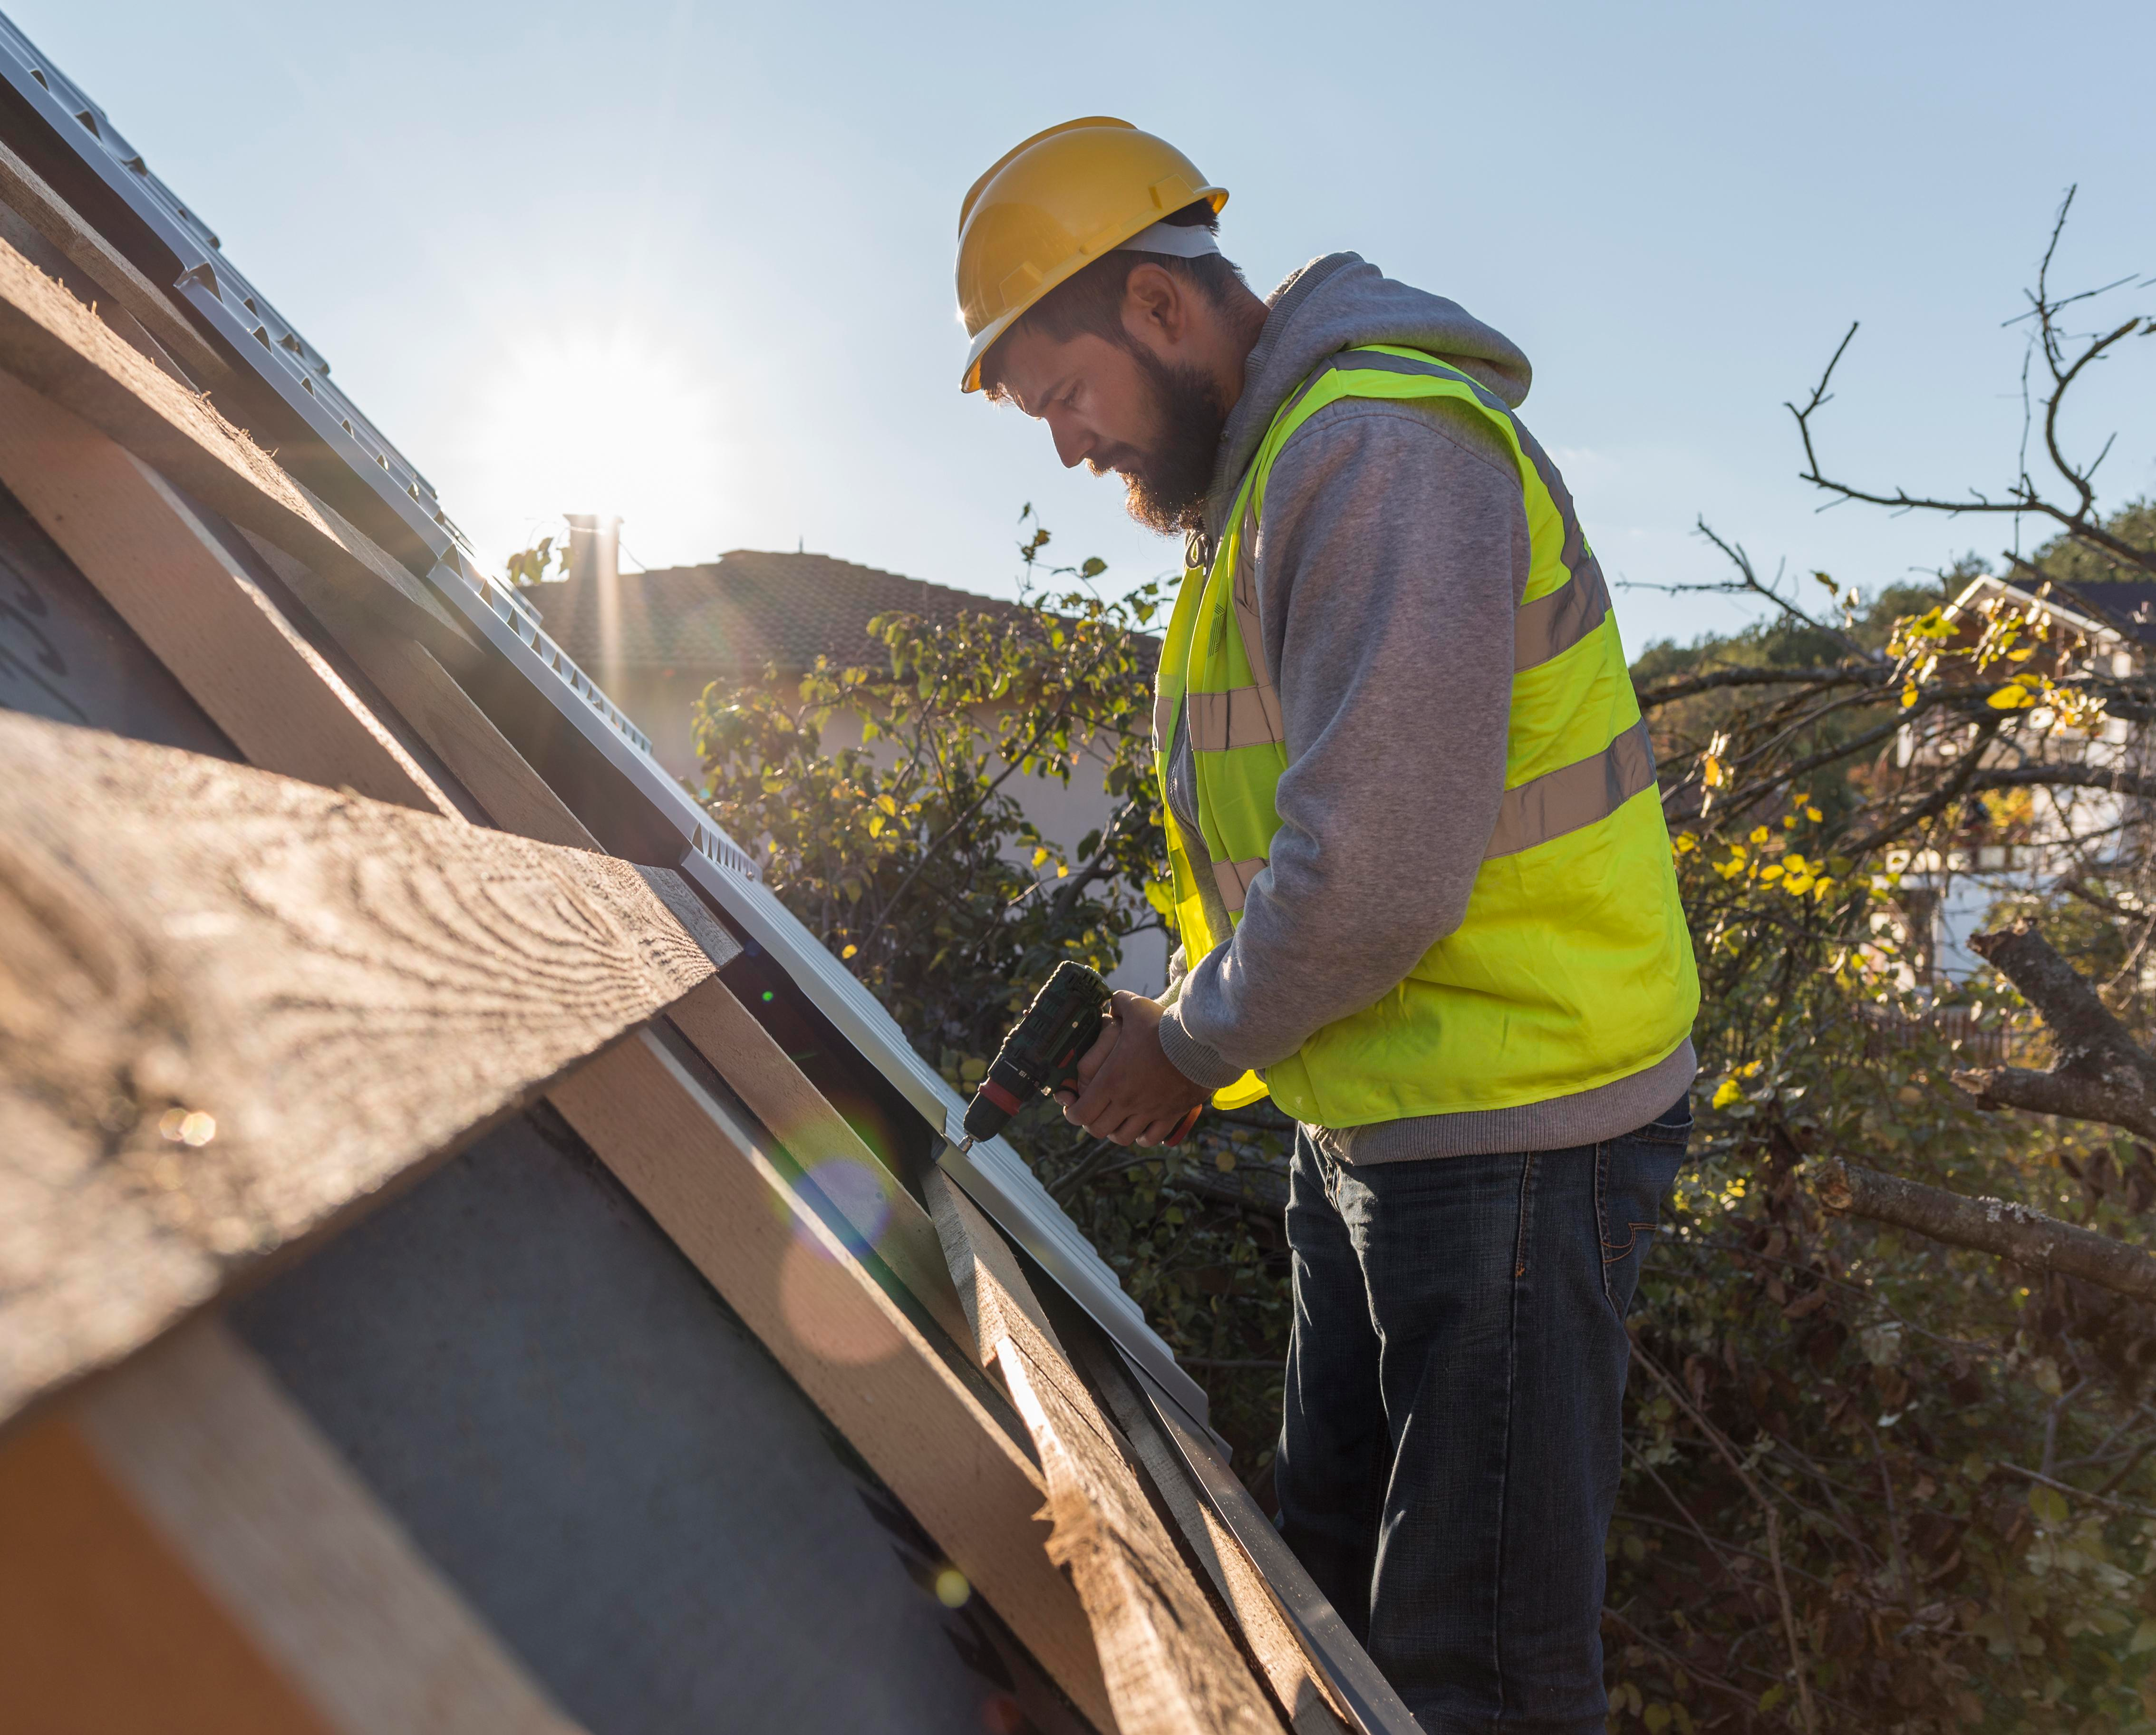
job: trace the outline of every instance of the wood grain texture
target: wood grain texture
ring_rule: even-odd
[[[1093,1628],[1107,1690],[1123,1735],[1234,1735],[1281,1730],[1281,1718],[1170,1539],[1125,1455],[1127,1450],[1075,1371],[1009,1248],[988,1221],[939,1168],[926,1182],[930,1205],[970,1317],[976,1321],[983,1361],[993,1360],[1033,1436],[1048,1487],[1053,1530],[1048,1552],[1070,1571]]]
[[[742,953],[743,947],[701,901],[677,871],[639,865],[635,870],[646,885],[715,967],[722,968]]]
[[[433,1568],[256,1358],[213,1317],[193,1322],[85,1393],[74,1412],[76,1424],[105,1469],[157,1527],[280,1671],[341,1735],[567,1735],[577,1727]]]
[[[794,1160],[838,1207],[865,1245],[872,1248],[955,1342],[970,1351],[974,1339],[930,1216],[721,980],[716,978],[685,995],[667,1014],[675,1027],[718,1071]]]
[[[119,337],[88,307],[5,241],[0,239],[0,367],[99,429],[233,521],[255,531],[341,585],[376,611],[388,611],[440,648],[470,644],[469,636],[419,581],[300,484],[201,397],[188,391]]]
[[[172,750],[3,713],[0,719],[0,1412],[3,1419],[40,1392],[134,1349],[214,1293],[237,1265],[311,1232],[711,976],[712,967],[626,862],[536,844]]]
[[[1348,1715],[1284,1616],[1269,1587],[1230,1530],[1193,1487],[1188,1471],[1173,1450],[1120,1359],[1103,1340],[1086,1345],[1086,1368],[1183,1537],[1241,1630],[1244,1640],[1289,1717],[1296,1735],[1350,1735]]]
[[[252,763],[329,787],[349,786],[363,795],[454,815],[456,807],[246,573],[161,475],[84,421],[0,372],[0,478],[59,547]]]
[[[647,1033],[611,1049],[553,1086],[549,1099],[834,1424],[1102,1735],[1117,1732],[1084,1608],[1045,1551],[1044,1486],[1034,1467],[898,1308],[789,1187],[771,1155]]]
[[[101,1466],[68,1416],[51,1415],[0,1445],[0,1728],[28,1735],[104,1735],[151,1729],[162,1735],[336,1735]]]
[[[1315,1584],[1209,1435],[1194,1427],[1179,1407],[1143,1370],[1122,1357],[1131,1378],[1145,1395],[1151,1414],[1214,1513],[1240,1543],[1272,1593],[1308,1656],[1321,1665],[1331,1689],[1370,1735],[1419,1735],[1420,1725]]]
[[[4,143],[0,143],[0,203],[5,203],[136,321],[204,390],[228,377],[231,369],[169,298],[80,217],[65,200]]]
[[[349,599],[306,565],[259,534],[243,529],[241,533],[272,571],[324,622],[345,651],[497,827],[539,841],[599,852],[600,844],[424,644],[349,608]]]

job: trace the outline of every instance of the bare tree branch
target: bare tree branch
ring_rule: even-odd
[[[2135,1299],[2156,1299],[2156,1255],[2094,1232],[2059,1221],[2025,1206],[1996,1199],[1975,1198],[1830,1158],[1823,1163],[1814,1189],[1822,1205],[1830,1212],[1888,1223],[1946,1243],[2004,1257],[2031,1270],[2072,1276]]]
[[[2057,1050],[2057,1062],[2049,1072],[2002,1066],[1956,1072],[1953,1081],[1985,1109],[2015,1108],[2116,1126],[2156,1139],[2156,1059],[2133,1040],[2090,986],[2044,939],[2035,923],[2025,920],[2005,930],[1972,937],[1969,946],[2008,978],[2043,1017]]]
[[[2072,357],[2058,317],[2068,307],[2124,285],[2131,278],[2054,300],[2048,279],[2075,192],[2070,188],[2059,209],[2024,319],[2036,321],[2032,345],[2043,357],[2051,383],[2041,405],[2042,435],[2046,454],[2074,495],[2072,505],[2061,505],[2045,496],[2029,474],[2025,456],[2017,479],[1999,495],[1974,490],[1964,500],[1912,494],[1900,485],[1887,492],[1846,482],[1826,475],[1816,450],[1814,418],[1832,399],[1830,382],[1859,328],[1853,321],[1803,405],[1784,403],[1797,423],[1805,459],[1800,478],[1843,501],[1856,501],[1901,511],[1925,511],[1952,516],[1984,515],[2050,519],[2068,539],[2122,567],[2156,576],[2156,550],[2137,547],[2103,525],[2097,513],[2093,477],[2112,447],[2108,439],[2090,463],[2077,465],[2065,451],[2059,434],[2067,393],[2088,369],[2132,336],[2156,335],[2156,319],[2137,314],[2103,331],[2089,335]]]
[[[1965,787],[1967,793],[2024,787],[2075,788],[2104,791],[2135,798],[2156,800],[2156,778],[2136,775],[2117,769],[2086,765],[2038,762],[2022,766],[1986,767],[1977,772]]]
[[[1703,675],[1675,679],[1641,690],[1638,696],[1641,709],[1645,711],[1700,693],[1725,688],[1784,685],[1822,690],[1851,685],[1886,686],[1891,671],[1880,667],[1862,665],[1844,668],[1775,668],[1748,666],[1721,670]]]

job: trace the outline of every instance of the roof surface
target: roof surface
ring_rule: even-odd
[[[868,623],[879,613],[904,610],[937,623],[952,623],[960,612],[1005,615],[1019,613],[1013,603],[817,554],[736,550],[711,563],[624,573],[619,579],[619,640],[616,656],[603,654],[599,583],[583,577],[532,587],[524,593],[542,615],[547,629],[576,660],[592,667],[660,667],[734,678],[754,678],[773,663],[783,672],[799,672],[823,654],[837,664],[884,666],[884,652],[867,634]]]
[[[2110,623],[2125,637],[2143,644],[2156,644],[2156,580],[2111,580],[2103,582],[2076,584],[2054,583],[2054,593],[2080,610]]]

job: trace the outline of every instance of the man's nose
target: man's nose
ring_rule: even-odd
[[[1098,442],[1091,431],[1067,418],[1050,417],[1050,430],[1059,459],[1065,468],[1075,467],[1085,461],[1097,449]]]

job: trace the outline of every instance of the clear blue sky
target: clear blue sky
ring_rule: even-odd
[[[1100,552],[1121,579],[1151,575],[1175,557],[1122,519],[1115,485],[1061,471],[1037,426],[954,390],[962,347],[949,276],[957,198],[979,170],[1024,135],[1075,114],[1113,113],[1174,138],[1232,195],[1223,241],[1261,291],[1310,255],[1348,247],[1509,331],[1537,364],[1527,418],[1568,471],[1590,535],[1614,577],[1660,583],[1717,572],[1690,526],[1701,512],[1763,559],[1875,584],[2005,540],[2004,527],[1815,510],[1781,400],[1804,388],[1851,317],[1864,320],[1827,427],[1830,454],[1852,474],[1947,492],[2011,479],[2020,425],[2015,311],[2061,190],[2082,187],[2062,269],[2076,283],[2156,273],[2155,7],[2120,4],[1482,5],[696,6],[684,0],[393,0],[267,7],[232,0],[0,0],[223,237],[228,254],[331,361],[339,381],[422,469],[492,562],[565,510],[620,512],[630,552],[652,566],[794,545],[983,591],[1009,588],[1013,520],[1032,500],[1071,557]],[[2106,474],[2115,500],[2156,489],[2156,341],[2097,379],[2076,434],[2121,433]],[[1620,595],[1630,641],[1731,624],[1728,604]]]

